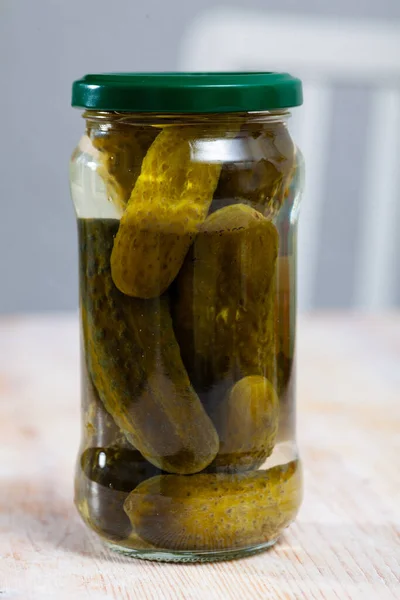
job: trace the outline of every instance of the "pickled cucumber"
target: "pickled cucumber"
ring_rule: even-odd
[[[275,294],[276,264],[278,249],[278,234],[275,226],[258,212],[246,205],[240,204],[221,208],[206,219],[184,263],[176,282],[176,300],[174,304],[174,326],[184,362],[195,389],[200,393],[210,390],[227,378],[232,383],[248,375],[260,375],[269,379],[275,387],[276,379],[275,342]]]
[[[148,149],[158,133],[157,129],[150,127],[137,126],[126,124],[119,124],[104,130],[97,128],[93,128],[88,131],[93,145],[100,153],[100,163],[98,171],[104,181],[109,199],[116,204],[119,208],[124,209],[130,197],[132,190],[140,172],[143,159]]]
[[[176,276],[195,235],[207,215],[218,180],[221,168],[221,164],[209,164],[192,160],[192,145],[198,140],[199,130],[192,127],[171,127],[163,130],[154,141],[144,158],[140,175],[134,187],[116,236],[111,259],[112,276],[115,284],[123,293],[133,297],[150,298],[161,295],[169,286]]]
[[[75,502],[84,520],[101,535],[115,541],[127,538],[131,532],[131,525],[123,509],[123,505],[130,492],[136,488],[143,481],[160,473],[158,469],[145,460],[138,451],[114,447],[92,447],[82,453],[77,469],[75,488]]]
[[[288,193],[290,184],[294,173],[295,155],[295,147],[285,124],[281,123],[263,125],[254,123],[244,125],[238,135],[236,142],[241,147],[235,150],[242,157],[240,162],[228,162],[223,165],[218,186],[215,192],[211,211],[216,210],[227,203],[237,202],[248,204],[271,218],[275,217],[279,211]]]
[[[278,428],[279,410],[279,399],[272,385],[266,378],[254,375],[246,377],[237,382],[214,411],[214,420],[220,439],[220,450],[213,464],[219,471],[223,469],[230,472],[243,471],[259,467],[272,452],[274,447]]]
[[[274,467],[268,470],[233,475],[227,474],[199,474],[191,476],[162,475],[149,479],[138,486],[125,500],[124,507],[134,529],[144,540],[164,549],[196,551],[236,549],[274,541],[280,533],[296,516],[301,500],[301,468],[296,460],[285,465]]]
[[[167,297],[148,300],[130,298],[120,293],[112,282],[109,262],[114,236],[119,226],[116,220],[79,220],[79,230],[81,269],[81,309],[85,354],[89,373],[105,407],[131,443],[155,466],[172,473],[196,473],[211,463],[218,451],[219,443],[217,432],[192,387],[182,361],[179,348],[173,330]]]

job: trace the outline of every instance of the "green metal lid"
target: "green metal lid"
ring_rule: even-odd
[[[72,90],[72,106],[96,110],[169,113],[216,113],[278,110],[301,105],[303,100],[302,93],[302,85],[300,80],[286,73],[260,72],[211,72],[209,73],[122,73],[90,74],[74,82]]]

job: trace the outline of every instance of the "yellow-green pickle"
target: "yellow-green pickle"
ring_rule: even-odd
[[[296,516],[302,497],[302,476],[295,436],[295,281],[297,216],[303,185],[303,160],[288,131],[289,108],[302,103],[301,81],[283,73],[129,74],[89,75],[74,83],[72,105],[85,109],[86,132],[71,160],[71,188],[78,222],[82,379],[82,438],[76,466],[75,502],[83,521],[113,549],[140,558],[180,562],[223,560],[248,555],[269,548]]]

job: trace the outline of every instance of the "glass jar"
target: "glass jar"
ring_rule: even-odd
[[[136,557],[172,561],[209,561],[248,555],[271,546],[296,516],[302,497],[302,477],[295,437],[295,394],[294,390],[296,231],[303,176],[302,159],[287,130],[288,107],[301,104],[301,82],[285,74],[219,74],[139,74],[88,76],[73,85],[73,105],[85,108],[86,131],[72,157],[70,170],[72,195],[78,220],[82,362],[82,440],[76,468],[75,503],[84,521],[113,548]]]

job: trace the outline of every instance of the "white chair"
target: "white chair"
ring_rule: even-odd
[[[332,108],[331,98],[334,80],[374,85],[372,108],[369,116],[367,161],[363,186],[364,209],[360,217],[362,224],[361,238],[354,249],[357,263],[355,308],[377,310],[393,307],[396,302],[395,284],[400,275],[400,263],[397,259],[395,242],[400,222],[400,196],[397,191],[400,180],[398,173],[400,165],[400,28],[398,24],[367,20],[350,21],[334,18],[325,19],[228,8],[217,8],[201,14],[186,31],[182,42],[180,67],[184,70],[284,70],[300,76],[304,82],[305,105],[299,110],[294,110],[293,127],[294,136],[304,154],[306,162],[306,191],[299,225],[299,306],[303,311],[312,308],[312,291],[315,280],[318,248],[318,231],[323,200],[321,192],[325,174]]]

